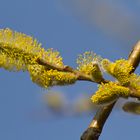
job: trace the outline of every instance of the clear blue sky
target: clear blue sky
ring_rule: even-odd
[[[52,48],[56,49],[60,52],[64,59],[65,64],[76,67],[75,60],[78,54],[91,50],[102,56],[102,57],[114,60],[122,57],[127,58],[127,56],[132,47],[140,37],[140,29],[138,25],[140,22],[139,17],[140,9],[139,11],[140,3],[138,0],[134,2],[133,1],[113,2],[107,0],[107,3],[111,5],[112,9],[119,9],[117,11],[113,10],[112,15],[108,16],[108,12],[105,12],[105,17],[102,12],[97,10],[93,11],[93,20],[89,10],[87,13],[88,8],[82,13],[82,4],[79,9],[79,5],[78,0],[76,0],[78,6],[74,5],[74,1],[66,0],[67,1],[61,0],[0,0],[0,28],[8,27],[14,30],[22,32],[26,34],[31,35],[38,39],[38,41],[42,43],[44,48]],[[47,120],[47,115],[44,111],[44,107],[42,103],[42,92],[41,88],[31,82],[28,74],[20,72],[16,73],[8,72],[0,68],[0,85],[1,89],[0,96],[0,139],[3,140],[72,140],[78,140],[83,131],[86,129],[92,118],[92,115],[72,117],[61,117],[57,119],[57,116],[52,119]],[[100,140],[133,140],[139,140],[140,117],[121,112],[121,107],[119,111],[114,110],[108,120],[105,126],[102,134]],[[64,91],[71,100],[83,94],[87,94],[91,95],[97,85],[85,82],[79,82],[75,85],[58,89]],[[122,24],[125,23],[129,23],[126,21],[134,21],[129,24]],[[103,1],[99,1],[100,5]],[[108,10],[107,5],[105,11]],[[98,18],[98,11],[100,15]],[[120,9],[121,13],[118,13]],[[114,17],[112,21],[111,17]],[[114,19],[118,19],[115,22]],[[91,2],[90,0],[86,3]],[[99,6],[96,1],[97,6]],[[125,16],[125,21],[123,21]]]

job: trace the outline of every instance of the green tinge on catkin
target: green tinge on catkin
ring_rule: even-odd
[[[117,60],[113,63],[114,62],[111,62],[107,59],[103,59],[102,64],[103,68],[110,74],[116,78],[120,83],[122,85],[128,85],[130,81],[130,72],[131,72],[133,68],[132,66],[128,61],[123,59]]]
[[[103,80],[103,76],[99,66],[98,63],[94,62],[93,65],[93,71],[92,69],[91,74],[95,82],[101,82]]]
[[[78,68],[77,66],[78,71],[79,71],[91,76],[93,79],[94,80],[97,82],[101,81],[102,79],[102,74],[100,68],[100,63],[102,58],[101,57],[96,55],[95,53],[91,52],[86,52],[82,55],[79,55],[78,59],[77,60]]]
[[[124,97],[125,98],[129,97],[130,93],[130,92],[129,88],[124,87],[119,85],[116,84],[118,83],[110,82],[105,84],[102,83],[99,87],[97,91],[95,93],[91,98],[92,102],[96,104],[107,104],[111,103],[120,97]]]
[[[139,93],[140,95],[140,76],[133,73],[132,73],[130,77],[130,85],[129,83],[130,88],[134,88],[132,89],[136,90],[137,94]]]

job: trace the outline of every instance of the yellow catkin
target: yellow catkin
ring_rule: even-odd
[[[128,85],[130,80],[130,72],[131,72],[133,68],[131,64],[126,60],[123,59],[117,60],[113,63],[106,59],[103,59],[102,64],[103,68],[110,74],[113,76],[119,81],[121,85]]]
[[[105,84],[102,83],[99,87],[99,88],[91,98],[92,102],[96,104],[107,104],[111,103],[119,97],[123,97],[125,98],[129,97],[130,93],[130,92],[129,88],[118,85],[116,84],[118,83],[110,82]]]
[[[13,71],[23,70],[27,70],[27,66],[32,64],[36,64],[36,59],[39,58],[44,59],[45,61],[58,66],[63,66],[62,57],[59,56],[59,52],[55,51],[52,50],[54,49],[49,49],[46,51],[45,52],[44,48],[41,48],[41,44],[37,42],[37,40],[32,38],[31,36],[28,36],[22,33],[16,32],[8,28],[4,29],[1,29],[0,32],[0,59],[1,57],[0,63],[0,67],[2,67],[8,70]]]
[[[79,55],[78,59],[77,60],[78,67],[77,68],[79,71],[91,76],[93,79],[94,80],[97,82],[101,81],[102,79],[102,74],[100,69],[100,65],[101,57],[96,55],[95,53],[91,52],[86,52],[82,55]]]
[[[38,65],[30,65],[28,68],[28,70],[30,74],[32,81],[42,87],[46,88],[51,87],[57,85],[67,85],[75,83],[77,79],[77,76],[75,74],[67,72],[62,72],[55,70],[45,70],[44,66]]]
[[[5,28],[7,29],[1,29],[0,32],[0,67],[4,68],[7,70],[12,71],[27,70],[29,73],[33,82],[34,82],[42,87],[47,88],[55,85],[59,85],[72,84],[77,80],[77,76],[75,74],[68,72],[62,72],[48,68],[38,64],[36,60],[40,58],[52,65],[60,67],[63,67],[64,65],[62,61],[62,57],[60,56],[58,51],[54,51],[53,49],[49,49],[45,51],[44,48],[41,48],[41,44],[37,42],[37,40],[33,38],[22,33],[17,32],[10,30],[12,29]]]
[[[131,88],[135,89],[137,93],[139,93],[140,95],[140,76],[133,73],[132,73],[130,77],[130,86],[129,84],[130,88]]]

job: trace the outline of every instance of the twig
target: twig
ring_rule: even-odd
[[[78,78],[76,79],[81,80],[93,82],[100,84],[102,82],[107,83],[105,82],[109,82],[103,78],[102,78],[100,82],[93,81],[95,80],[90,76],[84,73],[80,72],[79,71],[74,69],[69,66],[67,66],[67,65],[62,67],[55,65],[54,65],[50,63],[45,61],[45,60],[38,58],[37,61],[37,63],[46,67],[46,69],[52,69],[65,72],[70,72],[75,74]]]
[[[81,140],[98,140],[101,133],[104,125],[114,106],[116,102],[115,100],[115,102],[107,106],[101,107],[100,108],[97,112],[89,126],[89,128],[85,131],[81,137]],[[129,55],[128,61],[131,63],[134,68],[132,71],[133,72],[134,72],[138,65],[140,61],[140,40],[133,48],[130,54]]]
[[[81,138],[81,140],[98,140],[99,137],[102,131],[104,125],[114,106],[116,102],[113,103],[107,106],[101,107],[100,108],[97,112],[90,125],[89,126],[89,127],[83,134]],[[72,68],[69,66],[60,67],[52,64],[42,59],[37,59],[38,64],[45,66],[47,70],[50,69],[52,69],[65,72],[70,72],[76,74],[76,75],[78,78],[78,80],[82,80],[86,81],[95,82],[92,77],[76,70]],[[129,53],[129,57],[128,61],[133,65],[134,69],[131,71],[134,72],[134,71],[138,65],[140,60],[140,40],[134,47],[130,54]],[[101,82],[104,83],[110,82],[108,81],[104,79],[103,78],[100,82],[96,82],[96,83],[100,84]],[[130,97],[135,97],[138,95],[134,96],[134,94]]]

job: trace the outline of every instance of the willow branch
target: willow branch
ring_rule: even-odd
[[[37,61],[37,63],[44,66],[48,69],[52,69],[65,72],[70,72],[75,74],[78,78],[76,79],[81,80],[93,82],[100,84],[101,82],[105,83],[108,81],[103,78],[102,79],[100,82],[93,81],[95,80],[90,76],[84,73],[78,71],[74,69],[69,66],[65,65],[67,66],[62,67],[55,65],[54,65],[50,63],[45,61],[45,60],[38,58]]]
[[[40,65],[42,65],[46,67],[46,70],[50,69],[66,72],[70,72],[76,75],[77,79],[77,80],[81,80],[88,81],[100,84],[102,82],[106,83],[108,81],[106,80],[102,77],[102,79],[98,82],[93,79],[93,77],[84,73],[74,69],[71,67],[66,65],[66,66],[61,67],[57,65],[55,65],[51,63],[50,63],[45,60],[41,58],[39,58],[35,61]],[[18,53],[23,55],[24,56],[30,56],[31,58],[35,56],[34,54],[31,54],[27,52],[24,52],[24,50],[17,48],[16,49],[11,47],[8,47],[7,45],[6,49],[2,47],[0,47],[0,51],[4,52],[7,56],[11,57],[11,53],[10,55],[9,52],[13,51],[13,50]]]
[[[116,102],[115,100],[115,102],[107,106],[100,107],[100,108],[97,112],[93,119],[88,128],[83,134],[81,138],[81,140],[98,140],[101,133],[104,125],[112,110]],[[133,48],[130,54],[129,55],[128,62],[129,60],[130,64],[135,68],[130,72],[134,72],[138,65],[140,61],[140,40]]]
[[[130,64],[132,64],[134,68],[131,72],[134,72],[138,65],[139,65],[140,59],[140,41],[137,42],[137,43],[133,48],[129,55],[128,62],[129,60]]]

